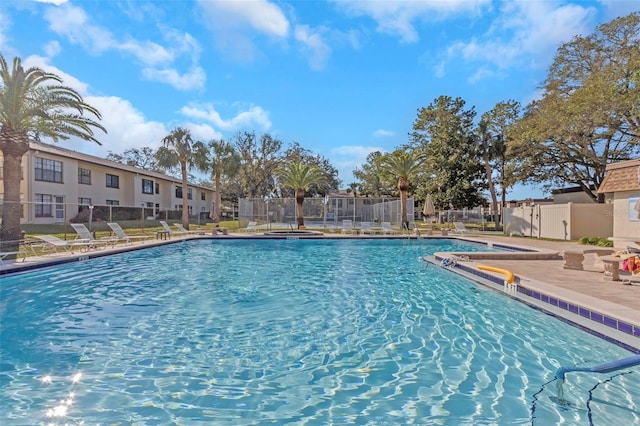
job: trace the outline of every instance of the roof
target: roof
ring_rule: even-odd
[[[640,190],[640,159],[635,159],[609,164],[606,168],[606,174],[604,179],[598,190],[598,193],[608,193],[622,191],[629,191]]]
[[[31,141],[30,148],[35,151],[39,151],[79,160],[85,162],[125,171],[132,173],[169,181],[181,184],[181,180],[175,177],[161,173],[124,164],[72,150],[49,144],[39,142]],[[188,185],[196,188],[212,190],[212,188],[188,182]]]

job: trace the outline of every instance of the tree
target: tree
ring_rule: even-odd
[[[507,150],[508,135],[512,128],[520,117],[520,104],[516,101],[511,100],[497,103],[493,109],[483,114],[476,130],[476,136],[484,167],[489,190],[492,201],[492,214],[497,227],[500,227],[497,212],[497,193],[495,180],[500,188],[502,208],[506,206],[506,191],[515,184],[518,179],[518,171],[520,170],[515,152]]]
[[[240,166],[236,176],[233,190],[238,198],[246,197],[249,198],[255,198],[267,196],[273,192],[275,188],[275,181],[274,174],[279,164],[280,158],[278,154],[282,146],[282,142],[268,134],[262,135],[258,140],[254,132],[243,132],[237,134],[233,144],[240,156]]]
[[[162,145],[156,152],[156,158],[158,166],[166,170],[174,170],[177,168],[180,170],[182,179],[182,223],[184,227],[188,229],[189,225],[188,197],[187,180],[187,173],[189,169],[195,168],[201,171],[206,171],[207,167],[207,156],[208,152],[206,147],[201,141],[193,141],[189,130],[179,127],[171,131],[169,135],[162,139]]]
[[[420,109],[413,126],[412,138],[408,146],[420,150],[427,158],[425,172],[418,183],[422,190],[431,195],[436,209],[473,207],[486,204],[481,192],[487,187],[484,177],[484,168],[481,162],[473,131],[475,114],[474,108],[465,109],[465,101],[460,98],[453,99],[447,96],[441,96],[428,106]]]
[[[380,161],[383,155],[380,151],[375,151],[370,153],[369,153],[364,164],[359,168],[354,169],[353,174],[359,181],[357,184],[360,195],[380,197],[384,195],[391,196],[394,188],[385,186],[385,183],[381,181],[379,167],[380,169]]]
[[[310,197],[321,195],[325,195],[329,193],[333,190],[338,190],[341,182],[338,176],[338,170],[327,159],[320,155],[315,155],[309,150],[302,147],[297,142],[293,142],[287,149],[282,156],[280,162],[302,162],[306,164],[314,164],[323,171],[325,178],[322,182],[313,183],[310,187],[305,196]]]
[[[379,163],[379,169],[383,179],[388,179],[392,178],[397,180],[397,188],[400,194],[400,205],[401,203],[400,216],[403,228],[408,229],[407,208],[407,196],[410,180],[417,176],[421,172],[426,161],[426,156],[417,150],[406,150],[400,149],[391,153],[383,155]]]
[[[101,116],[98,110],[85,103],[81,95],[71,88],[61,84],[63,80],[58,76],[34,67],[24,70],[20,58],[15,57],[10,69],[4,57],[0,55],[1,78],[0,97],[0,149],[3,155],[3,171],[4,197],[2,205],[2,223],[0,227],[0,240],[16,242],[8,245],[7,249],[14,252],[21,237],[20,220],[22,213],[22,205],[20,200],[21,163],[23,155],[28,151],[30,140],[40,140],[48,137],[55,142],[73,137],[100,144],[93,131],[98,129],[106,133],[106,129],[93,119],[85,116],[85,112],[100,121]]]
[[[212,213],[212,218],[215,224],[219,223],[220,218],[221,196],[221,178],[224,174],[229,177],[235,175],[238,171],[240,163],[240,157],[232,145],[222,139],[220,140],[213,140],[209,142],[209,146],[212,156],[209,165],[215,184],[215,196],[214,209]]]
[[[322,184],[326,177],[322,169],[314,164],[306,164],[302,161],[296,161],[292,162],[287,162],[281,165],[276,172],[281,186],[294,189],[295,193],[298,229],[304,228],[303,204],[305,196],[305,192],[314,184]]]
[[[553,184],[576,184],[596,202],[604,202],[604,194],[598,194],[598,189],[603,180],[607,163],[633,158],[640,153],[640,87],[638,80],[640,65],[640,13],[636,12],[599,26],[593,34],[585,37],[577,37],[559,48],[545,80],[543,97],[529,105],[523,118],[514,129],[512,141],[508,147],[520,149],[527,160],[522,165],[532,181]]]
[[[140,148],[133,148],[125,150],[122,155],[109,151],[105,159],[112,161],[146,170],[159,171],[160,169],[157,164],[157,161],[155,157],[155,153],[153,149],[149,147],[144,147]]]

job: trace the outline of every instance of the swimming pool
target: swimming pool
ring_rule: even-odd
[[[63,265],[0,278],[1,298],[0,375],[2,400],[0,416],[8,424],[58,423],[63,424],[299,424],[558,424],[639,424],[640,374],[632,370],[605,375],[570,373],[563,389],[569,406],[557,405],[554,372],[561,366],[597,364],[629,356],[627,351],[418,258],[435,252],[480,250],[485,248],[446,240],[217,240],[190,241]]]

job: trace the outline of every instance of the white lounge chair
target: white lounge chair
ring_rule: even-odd
[[[385,235],[389,234],[392,235],[398,234],[398,232],[392,227],[390,222],[382,222],[381,227],[382,225],[382,234]]]
[[[451,232],[463,234],[467,234],[470,232],[469,231],[462,222],[453,222],[454,228],[455,229]]]
[[[84,224],[78,223],[72,223],[70,224],[77,234],[77,239],[79,239],[93,243],[93,246],[90,248],[97,248],[100,243],[106,245],[110,243],[113,247],[118,240],[116,237],[106,237],[98,239],[94,238],[91,232]]]
[[[200,235],[204,235],[204,230],[200,229],[201,230],[189,230],[185,228],[182,224],[178,223],[174,223],[173,225],[178,229],[178,232],[185,234],[193,235],[195,234]]]
[[[89,240],[78,239],[66,241],[54,236],[46,235],[39,236],[34,236],[34,238],[43,241],[42,249],[44,254],[53,253],[59,253],[58,249],[62,249],[66,252],[70,253],[74,253],[74,248],[78,248],[82,251],[83,247],[86,251],[94,244]]]
[[[375,234],[375,232],[372,228],[371,226],[372,226],[371,222],[361,222],[360,234],[362,235],[369,234]]]
[[[353,224],[352,220],[343,220],[342,233],[343,234],[353,234],[354,232]]]
[[[133,241],[142,241],[151,237],[147,235],[129,235],[125,233],[125,232],[118,223],[106,223],[111,229],[115,235],[118,240],[127,243],[133,243]]]
[[[183,236],[188,234],[189,233],[184,231],[180,231],[177,229],[172,229],[166,221],[160,221],[158,222],[162,225],[163,229],[160,233],[164,233],[165,236],[170,237],[174,235],[178,236],[181,235]]]
[[[248,232],[257,232],[257,222],[253,221],[252,221],[248,223],[246,230]]]
[[[0,266],[4,264],[5,259],[10,256],[15,255],[17,260],[18,257],[22,257],[22,259],[23,263],[26,257],[26,253],[25,253],[21,251],[11,251],[9,252],[0,252]]]

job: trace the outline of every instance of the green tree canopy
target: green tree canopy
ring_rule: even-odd
[[[146,170],[157,171],[161,171],[157,164],[157,161],[155,157],[155,151],[149,147],[144,147],[140,148],[133,148],[125,150],[122,154],[114,153],[109,151],[105,159],[112,161]]]
[[[71,88],[63,85],[60,77],[37,68],[24,69],[20,58],[14,58],[11,68],[0,54],[0,149],[3,155],[3,185],[2,223],[0,227],[0,239],[4,241],[16,241],[21,237],[20,220],[23,213],[20,198],[21,163],[23,155],[29,150],[29,140],[40,140],[48,138],[55,142],[73,137],[100,144],[93,130],[97,129],[106,133],[106,129],[91,117],[100,120],[101,116],[98,110],[85,103],[81,95]]]
[[[314,154],[309,150],[301,147],[299,143],[293,142],[283,154],[280,163],[298,162],[302,162],[306,164],[313,164],[323,171],[324,177],[323,181],[314,182],[305,192],[305,197],[314,197],[320,195],[325,195],[334,190],[338,190],[340,185],[340,181],[338,177],[338,170],[323,156]],[[286,191],[281,194],[284,197],[289,196]]]
[[[486,183],[483,166],[473,131],[475,114],[474,108],[465,109],[465,101],[460,98],[454,99],[448,96],[441,96],[428,106],[420,109],[414,123],[409,147],[419,150],[427,157],[425,172],[417,183],[420,189],[419,196],[431,195],[436,208],[441,209],[451,206],[455,208],[470,208],[487,203],[481,193],[486,189]]]
[[[638,78],[640,67],[640,13],[636,12],[599,26],[593,34],[583,37],[576,37],[558,49],[544,85],[544,96],[529,105],[524,118],[515,126],[510,147],[519,149],[527,160],[522,165],[532,181],[558,185],[578,185],[596,201],[603,202],[604,196],[596,192],[603,181],[606,164],[636,157],[640,152],[640,87]]]

